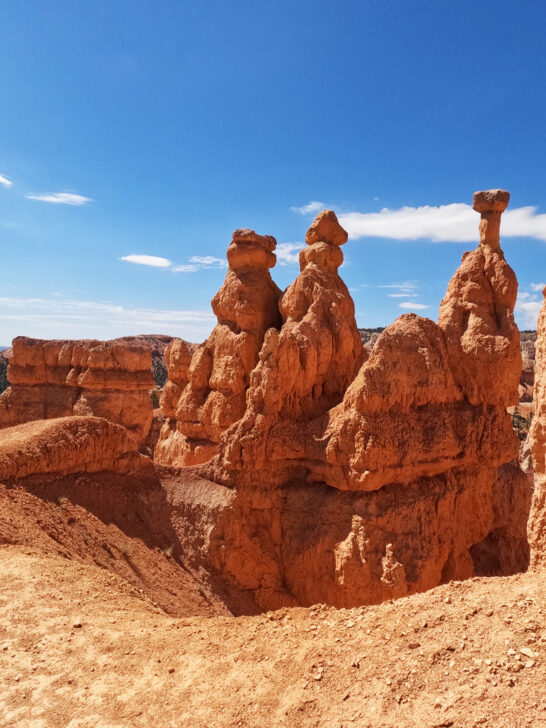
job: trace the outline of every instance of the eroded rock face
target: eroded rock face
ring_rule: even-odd
[[[87,416],[73,416],[34,421],[4,429],[0,438],[0,479],[4,481],[21,479],[33,475],[55,474],[60,476],[72,473],[92,473],[107,471],[128,474],[140,472],[150,467],[150,460],[137,452],[137,445],[124,428],[99,417]]]
[[[227,473],[238,472],[237,483],[252,483],[257,476],[262,487],[282,484],[312,452],[315,428],[309,424],[326,415],[330,408],[339,403],[365,357],[354,316],[354,305],[347,288],[337,272],[344,258],[339,246],[347,241],[347,234],[340,226],[334,211],[324,211],[317,216],[306,236],[307,247],[300,252],[300,274],[282,296],[279,305],[282,321],[280,331],[271,328],[266,334],[257,365],[251,375],[244,416],[224,437],[219,470]]]
[[[8,368],[8,377],[11,385],[0,397],[0,428],[35,420],[78,415],[94,415],[124,426],[138,443],[146,437],[152,420],[152,406],[148,392],[153,386],[150,347],[136,339],[121,339],[103,342],[88,341],[39,340],[18,336],[13,342],[13,350]]]
[[[379,601],[426,589],[450,579],[526,569],[529,554],[525,531],[529,502],[529,479],[511,460],[517,457],[518,442],[505,407],[516,402],[521,362],[519,334],[512,315],[517,289],[516,278],[504,259],[498,239],[500,215],[509,198],[503,190],[476,194],[474,207],[481,212],[481,242],[476,250],[465,255],[442,304],[439,324],[410,313],[399,318],[379,336],[369,359],[364,361],[350,296],[337,274],[342,236],[332,232],[332,212],[317,220],[310,229],[310,246],[301,252],[301,274],[281,298],[282,328],[266,334],[259,361],[251,376],[244,416],[222,436],[219,456],[201,468],[207,476],[236,488],[236,497],[216,525],[211,538],[211,556],[216,567],[241,587],[253,591],[260,606],[270,608],[284,604],[324,602],[344,607]]]
[[[162,406],[168,419],[162,429],[155,453],[156,461],[165,465],[186,466],[205,462],[216,454],[221,435],[227,428],[243,416],[250,372],[255,368],[266,330],[279,326],[278,302],[280,291],[271,278],[269,271],[277,259],[273,252],[277,244],[272,236],[262,236],[249,229],[235,230],[227,255],[229,266],[224,284],[212,300],[212,306],[219,322],[205,343],[194,351],[190,360],[183,344],[174,343],[168,354],[169,377],[162,400]]]
[[[537,325],[536,356],[534,394],[534,400],[535,412],[529,436],[529,440],[535,474],[535,486],[529,524],[529,539],[531,550],[531,567],[537,569],[546,567],[546,303],[543,302]],[[546,287],[542,294],[546,295]]]

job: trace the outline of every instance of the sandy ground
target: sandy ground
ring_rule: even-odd
[[[429,592],[382,605],[349,610],[327,608],[291,609],[250,617],[202,616],[179,618],[168,616],[136,587],[104,569],[18,546],[0,547],[0,725],[4,728],[90,728],[147,727],[326,726],[330,728],[435,726],[509,728],[546,726],[546,686],[545,575],[533,574],[451,583]]]

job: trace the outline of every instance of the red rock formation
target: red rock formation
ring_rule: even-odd
[[[501,190],[492,190],[474,194],[474,209],[481,213],[480,232],[481,240],[477,250],[464,254],[461,266],[449,285],[447,293],[440,307],[439,325],[444,331],[454,374],[461,390],[471,404],[489,403],[503,407],[518,402],[517,388],[521,366],[521,357],[519,333],[513,318],[513,311],[517,294],[517,281],[514,272],[506,262],[500,246],[499,237],[500,218],[509,201],[509,193]],[[517,370],[518,379],[513,378]]]
[[[148,393],[153,384],[150,347],[138,339],[121,339],[103,342],[95,341],[51,341],[17,337],[13,342],[13,351],[8,369],[8,377],[11,385],[0,397],[0,428],[38,419],[46,419],[75,415],[94,415],[124,426],[137,441],[142,441],[147,435],[152,419],[152,405]]]
[[[509,461],[517,457],[518,443],[505,407],[515,402],[521,364],[518,331],[512,316],[517,286],[514,274],[505,261],[498,240],[500,215],[509,193],[494,191],[475,195],[475,207],[482,214],[480,246],[465,255],[442,304],[439,324],[412,314],[402,316],[380,335],[369,358],[355,375],[361,354],[350,296],[337,274],[341,251],[330,240],[315,242],[321,233],[320,215],[309,236],[313,244],[301,254],[301,274],[281,299],[282,329],[268,332],[248,390],[245,416],[223,435],[220,457],[201,469],[217,481],[235,485],[237,494],[212,533],[211,554],[216,567],[240,586],[253,591],[262,607],[324,601],[341,607],[379,601],[478,573],[505,573],[527,567],[528,551],[524,530],[529,504],[527,478]]]
[[[317,216],[306,236],[307,247],[300,252],[300,274],[283,295],[279,304],[283,324],[279,332],[273,328],[267,332],[257,365],[252,373],[244,417],[226,434],[221,468],[240,471],[239,480],[253,481],[255,472],[259,472],[262,486],[267,482],[279,485],[300,461],[310,457],[313,432],[307,430],[307,423],[321,417],[332,407],[339,403],[365,357],[354,316],[354,305],[347,288],[337,272],[344,258],[339,246],[346,242],[347,234],[339,224],[334,211],[324,211]]]
[[[162,406],[168,419],[162,429],[155,453],[156,462],[167,465],[185,466],[208,461],[217,451],[217,444],[223,432],[243,416],[250,373],[256,364],[266,330],[279,325],[278,300],[280,291],[271,278],[269,271],[277,259],[273,252],[277,244],[272,236],[261,236],[248,229],[235,230],[227,255],[229,266],[224,284],[212,300],[212,306],[219,322],[206,342],[194,352],[190,362],[188,358],[189,351],[179,344],[173,344],[168,355],[169,367],[169,378],[162,401]]]
[[[102,418],[89,416],[73,416],[34,421],[3,429],[0,440],[0,479],[4,481],[12,479],[21,479],[31,475],[82,473],[95,473],[101,471],[110,471],[126,474],[140,472],[150,467],[150,460],[137,452],[137,445],[125,429]]]
[[[526,332],[521,334],[522,369],[519,388],[519,398],[520,402],[533,402],[534,372],[535,374],[535,352],[536,332]]]
[[[531,512],[529,520],[529,541],[531,549],[531,569],[546,568],[546,302],[543,302],[537,325],[536,357],[534,395],[535,412],[529,436],[530,445],[535,475],[535,484]],[[542,293],[546,298],[546,287]]]

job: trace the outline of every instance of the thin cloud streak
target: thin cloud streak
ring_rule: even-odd
[[[412,301],[410,301],[400,302],[399,307],[404,309],[419,310],[424,310],[430,307],[429,306],[424,304],[423,304]]]
[[[70,193],[62,192],[60,193],[35,193],[26,195],[26,199],[41,201],[54,204],[63,204],[71,206],[81,206],[91,201],[91,198],[75,193]]]
[[[96,338],[103,339],[142,333],[163,333],[180,336],[192,340],[202,340],[208,335],[216,322],[216,318],[211,310],[184,310],[133,308],[107,302],[83,301],[68,299],[21,298],[0,297],[0,341],[6,345],[15,335],[28,335],[43,338]]]
[[[163,257],[146,255],[133,254],[121,257],[120,260],[125,262],[152,267],[167,268],[172,265],[170,260]]]
[[[208,255],[209,256],[194,256],[190,257],[189,262],[191,264],[195,264],[199,265],[203,267],[218,267],[220,268],[227,267],[227,261],[223,259]]]
[[[471,206],[464,203],[454,203],[440,206],[404,207],[397,209],[385,208],[377,213],[348,212],[339,216],[340,224],[347,229],[350,239],[355,240],[368,237],[385,238],[404,241],[415,240],[427,240],[431,242],[472,242],[478,240],[478,215]],[[546,241],[546,213],[539,214],[533,205],[505,211],[502,220],[501,237],[527,237]]]
[[[0,174],[0,184],[5,187],[8,188],[12,186],[13,182],[6,177],[4,175]]]

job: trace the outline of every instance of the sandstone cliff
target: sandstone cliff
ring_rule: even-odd
[[[135,337],[102,342],[98,341],[84,341],[40,340],[18,336],[13,342],[13,351],[9,361],[8,376],[11,385],[0,397],[0,428],[34,420],[79,415],[95,415],[124,426],[139,443],[146,437],[152,420],[152,404],[148,392],[153,386],[150,346]]]
[[[216,453],[220,437],[227,428],[243,416],[250,372],[255,368],[266,330],[279,325],[278,300],[281,292],[271,278],[269,271],[277,259],[273,252],[277,244],[272,236],[261,236],[248,229],[235,230],[227,252],[229,267],[224,284],[212,300],[212,306],[219,322],[205,343],[192,352],[185,342],[179,340],[170,345],[167,354],[169,376],[161,402],[167,421],[163,427],[155,451],[155,458],[160,464],[182,466],[205,462]]]

